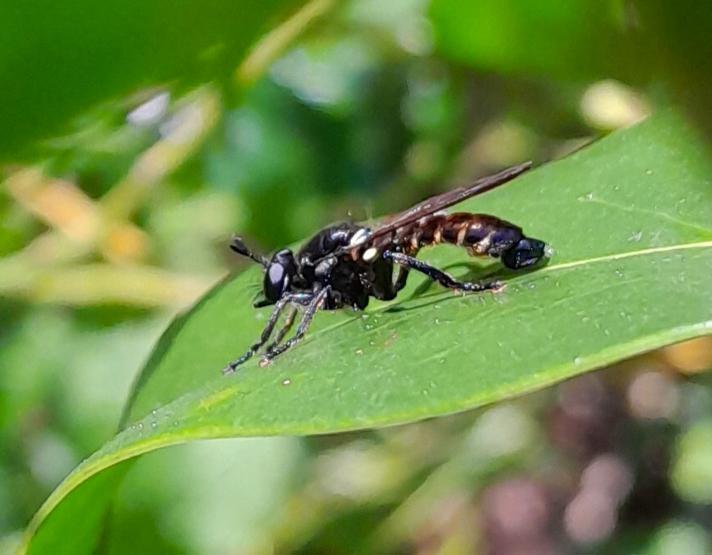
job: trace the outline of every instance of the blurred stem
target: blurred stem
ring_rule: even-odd
[[[144,258],[149,249],[147,235],[129,221],[156,185],[162,182],[200,147],[219,119],[220,105],[218,95],[212,88],[204,87],[188,98],[173,117],[169,132],[140,156],[126,175],[96,204],[71,182],[47,177],[34,169],[23,170],[7,178],[8,189],[18,203],[54,228],[37,238],[21,251],[0,261],[0,295],[15,294],[40,301],[79,304],[113,301],[144,305],[156,304],[183,305],[193,301],[198,293],[205,290],[207,282],[176,276],[150,268],[97,265],[61,269],[62,265],[83,258],[98,250],[106,260],[116,263],[132,262]],[[236,71],[241,86],[247,86],[261,77],[275,58],[279,56],[297,36],[332,9],[341,0],[313,0],[259,42]]]
[[[49,266],[59,266],[82,258],[98,250],[106,260],[116,263],[132,262],[143,259],[150,249],[148,236],[128,220],[145,199],[155,185],[163,180],[197,150],[216,123],[219,115],[219,103],[216,92],[204,87],[186,102],[174,117],[174,125],[168,134],[143,153],[134,164],[125,178],[97,203],[93,201],[72,183],[48,177],[36,170],[28,169],[18,171],[6,180],[7,190],[19,204],[54,228],[38,237],[21,251],[0,262],[0,273],[5,266],[45,269]]]
[[[304,6],[283,23],[267,34],[255,45],[247,57],[236,70],[235,78],[239,86],[248,87],[264,75],[269,67],[291,44],[296,38],[334,9],[341,0],[313,0]]]
[[[13,173],[5,182],[6,189],[11,197],[26,210],[72,239],[79,242],[83,242],[95,235],[99,226],[100,215],[93,201],[71,182],[67,180],[47,177],[37,168],[28,168]]]
[[[149,239],[142,230],[130,222],[119,222],[106,231],[100,207],[73,183],[66,180],[48,177],[34,167],[15,172],[5,181],[6,189],[11,197],[22,207],[59,232],[44,234],[30,244],[22,257],[29,261],[34,259],[39,264],[52,263],[61,259],[79,257],[92,251],[95,247],[99,237],[105,237],[104,244],[110,247],[102,249],[103,256],[111,261],[134,260],[144,259],[149,249]]]
[[[53,228],[33,241],[21,251],[0,261],[0,295],[17,295],[37,301],[79,304],[118,302],[143,306],[158,305],[184,306],[190,303],[214,281],[177,276],[154,268],[100,264],[66,268],[62,266],[90,255],[97,250],[107,261],[119,264],[143,259],[149,250],[149,240],[145,233],[129,221],[157,184],[161,183],[198,149],[219,120],[221,108],[218,95],[211,87],[203,87],[186,100],[169,123],[169,131],[138,158],[129,171],[100,201],[94,202],[71,182],[50,178],[33,169],[21,170],[7,179],[8,189],[17,202]],[[247,86],[261,77],[272,62],[306,29],[336,6],[340,0],[313,0],[259,42],[236,71],[241,86]]]
[[[16,259],[3,261],[0,273],[0,296],[11,295],[21,297],[34,302],[54,303],[80,306],[113,303],[141,307],[165,307],[180,309],[189,306],[215,282],[218,276],[207,276],[200,278],[178,275],[155,267],[139,266],[124,267],[101,263],[65,268],[40,269]]]
[[[125,178],[120,181],[101,199],[100,204],[103,214],[108,221],[119,222],[129,219],[154,187],[174,171],[202,145],[204,140],[217,123],[220,112],[220,103],[217,93],[210,88],[204,87],[194,94],[173,117],[170,132],[139,156]]]

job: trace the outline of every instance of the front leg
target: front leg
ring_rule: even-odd
[[[281,328],[279,330],[273,342],[268,345],[265,349],[268,352],[274,349],[281,342],[292,327],[297,313],[298,311],[296,307],[292,306],[289,310]]]
[[[313,293],[288,293],[278,300],[260,337],[242,356],[228,364],[223,370],[223,374],[230,374],[235,372],[236,368],[251,358],[269,339],[279,319],[282,310],[290,303],[303,304],[310,303],[313,297]]]
[[[391,251],[384,251],[382,256],[389,259],[406,269],[411,269],[423,273],[433,280],[450,289],[469,292],[477,292],[500,289],[503,285],[500,281],[482,282],[466,282],[458,281],[447,273],[427,263],[405,254]]]
[[[326,286],[317,293],[307,307],[294,336],[284,343],[280,345],[274,345],[266,352],[260,362],[260,366],[266,366],[275,358],[302,340],[312,322],[314,315],[323,307],[327,297],[331,290],[331,286]]]

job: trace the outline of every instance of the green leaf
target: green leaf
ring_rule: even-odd
[[[68,120],[100,101],[155,86],[176,85],[185,86],[213,79],[225,79],[235,68],[250,46],[274,23],[275,17],[298,5],[300,0],[188,0],[177,2],[170,0],[70,0],[66,2],[41,1],[13,3],[12,8],[3,10],[0,22],[0,119],[3,131],[0,135],[0,157],[20,150],[26,143],[62,130]]]
[[[430,6],[430,16],[438,49],[444,55],[477,68],[504,73],[542,74],[563,78],[591,78],[618,75],[629,66],[627,38],[622,31],[624,10],[620,0],[571,0],[564,2],[553,0],[519,1],[495,0],[480,0],[476,2],[464,2],[457,0],[433,0]]]
[[[640,21],[640,35],[637,40],[639,50],[645,57],[639,61],[653,64],[652,74],[658,82],[663,80],[669,85],[677,100],[682,102],[696,123],[705,131],[708,142],[712,141],[712,99],[708,92],[712,86],[712,43],[709,39],[709,31],[712,26],[712,3],[693,0],[685,0],[673,4],[664,0],[635,0],[634,5]]]
[[[63,536],[63,527],[81,525],[81,502],[117,464],[154,449],[201,438],[282,434],[311,434],[395,424],[469,409],[542,387],[662,345],[712,332],[712,165],[699,138],[676,114],[667,112],[630,129],[613,134],[563,160],[542,167],[491,193],[457,207],[493,213],[522,225],[528,234],[548,241],[556,251],[550,265],[537,271],[509,276],[507,289],[497,294],[457,296],[414,278],[408,290],[394,302],[372,304],[364,315],[345,311],[320,313],[306,341],[265,369],[250,361],[235,376],[223,377],[220,371],[227,361],[242,353],[259,332],[270,309],[252,310],[251,303],[260,286],[259,267],[222,283],[167,331],[139,380],[125,417],[128,427],[77,468],[51,496],[32,522],[26,539],[31,550]],[[472,264],[461,249],[442,247],[423,252],[425,257],[459,276],[472,275]]]

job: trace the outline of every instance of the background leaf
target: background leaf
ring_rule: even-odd
[[[710,25],[712,25],[712,4],[690,0],[686,0],[681,4],[672,5],[662,0],[652,0],[635,2],[644,31],[641,37],[642,51],[647,53],[646,58],[657,66],[656,77],[664,76],[676,98],[689,110],[692,119],[706,133],[708,144],[712,138],[712,101],[707,93],[712,85],[712,45],[708,39]]]
[[[166,0],[128,1],[114,0],[98,3],[84,0],[60,3],[48,1],[18,3],[3,11],[0,27],[0,116],[3,132],[0,136],[0,158],[15,153],[29,142],[62,130],[67,121],[98,102],[153,86],[176,85],[183,86],[213,80],[226,80],[251,44],[275,22],[276,17],[299,4],[296,0],[246,0],[230,3],[217,0],[173,2]]]
[[[429,8],[437,48],[440,54],[479,70],[530,77],[541,76],[569,83],[590,79],[615,78],[631,84],[658,83],[664,78],[665,86],[656,92],[658,97],[670,96],[686,108],[696,123],[706,133],[708,142],[712,133],[712,109],[707,92],[710,87],[712,55],[708,31],[712,22],[712,4],[690,0],[675,4],[660,0],[644,0],[625,3],[618,0],[574,0],[565,3],[547,0],[533,2],[485,0],[465,3],[454,0],[433,0]]]
[[[548,267],[526,275],[509,276],[509,287],[501,294],[458,297],[414,279],[407,292],[392,303],[373,304],[364,315],[346,312],[322,313],[305,343],[267,369],[259,369],[254,360],[230,378],[219,375],[226,361],[241,353],[262,327],[268,311],[250,308],[259,283],[257,267],[223,283],[166,332],[141,378],[127,415],[127,428],[76,469],[48,500],[30,527],[28,541],[32,552],[59,532],[62,525],[80,509],[82,497],[107,475],[101,471],[150,450],[199,438],[258,435],[323,433],[399,423],[467,409],[537,388],[655,347],[712,331],[712,238],[711,167],[699,138],[674,114],[665,112],[636,127],[615,134],[559,162],[547,165],[484,197],[462,205],[463,209],[491,212],[521,224],[530,235],[547,240],[557,252]],[[461,276],[473,273],[461,250],[444,248],[427,251],[427,258]]]
[[[430,13],[439,50],[443,54],[476,68],[528,75],[541,73],[561,79],[580,79],[622,73],[629,68],[628,51],[623,26],[624,9],[618,0],[575,0],[563,3],[552,0],[518,2],[489,0],[464,3],[453,0],[433,0]],[[484,20],[488,24],[479,26]]]

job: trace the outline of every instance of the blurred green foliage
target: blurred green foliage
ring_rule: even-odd
[[[459,2],[455,0],[434,0],[430,12],[440,50],[450,57],[481,69],[509,74],[544,75],[567,80],[588,80],[597,78],[621,76],[627,68],[624,27],[624,3],[619,0],[575,0],[564,3],[553,0],[524,1],[510,0],[486,0],[475,2]]]
[[[647,60],[651,60],[658,77],[664,79],[673,92],[707,134],[708,138],[712,137],[712,98],[709,92],[712,82],[712,43],[709,39],[710,22],[712,22],[712,3],[687,0],[675,4],[662,0],[640,1],[635,4],[639,11],[642,40],[639,48]]]
[[[0,23],[0,148],[5,181],[0,203],[0,550],[10,549],[35,510],[66,473],[113,434],[133,378],[168,320],[235,264],[224,247],[231,232],[239,230],[267,250],[301,238],[323,224],[352,213],[357,219],[396,210],[453,183],[529,157],[539,161],[556,158],[677,98],[709,130],[710,8],[707,2],[462,2],[409,0],[340,2],[289,48],[249,88],[234,75],[250,45],[299,6],[296,2],[215,0],[208,2],[22,2],[4,6]],[[493,553],[709,553],[710,546],[708,427],[712,412],[709,377],[687,375],[711,367],[710,344],[703,342],[634,360],[624,366],[492,409],[387,430],[302,439],[234,440],[169,449],[140,460],[121,487],[102,544],[112,553],[330,552]],[[97,506],[86,517],[104,518]],[[611,482],[624,494],[610,496]]]
[[[227,80],[234,69],[236,60],[243,56],[249,46],[275,23],[277,16],[299,4],[296,0],[242,0],[238,2],[225,2],[221,0],[190,0],[177,3],[166,0],[110,0],[98,3],[87,0],[73,0],[61,3],[40,0],[6,5],[0,23],[0,80],[3,84],[0,100],[0,121],[4,125],[0,138],[0,153],[15,152],[29,141],[47,137],[65,123],[99,101],[132,93],[144,88],[168,84],[182,88],[209,80]]]

